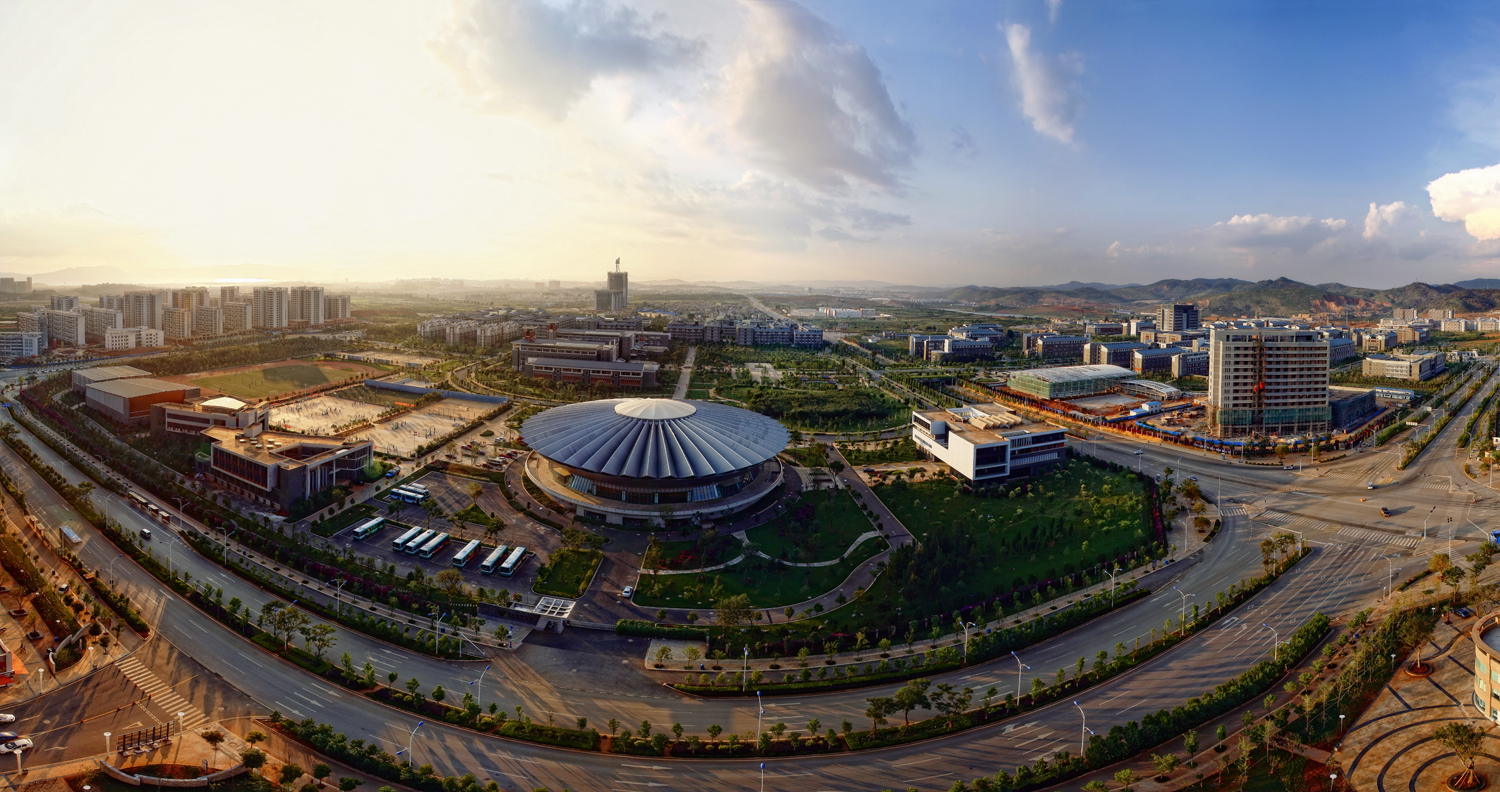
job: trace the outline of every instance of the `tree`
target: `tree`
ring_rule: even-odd
[[[1128,792],[1133,788],[1133,784],[1140,780],[1139,776],[1130,768],[1125,768],[1115,773],[1114,780],[1121,785],[1120,792]]]
[[[317,659],[322,660],[324,654],[332,645],[335,641],[336,629],[330,623],[309,623],[298,628],[307,648],[312,651]]]
[[[864,714],[872,720],[872,731],[878,732],[880,726],[886,722],[886,718],[899,707],[892,697],[875,697],[866,699],[868,705]]]
[[[331,774],[332,770],[327,764],[319,763],[313,767],[311,774],[320,784],[325,783],[325,779]]]
[[[911,680],[896,692],[892,698],[894,709],[902,711],[903,715],[903,730],[909,727],[909,714],[912,709],[930,707],[932,702],[927,693],[931,684],[930,680],[923,679]]]
[[[266,735],[262,732],[258,730],[252,730],[245,737],[245,741],[252,746],[264,741],[267,739]]]
[[[351,777],[340,777],[338,781],[338,786],[341,792],[351,792],[359,786],[363,785],[363,781],[357,778]]]
[[[1189,758],[1197,753],[1199,745],[1199,740],[1196,731],[1191,729],[1184,733],[1183,738],[1184,749]]]
[[[284,785],[290,784],[302,776],[305,773],[301,767],[293,763],[289,763],[282,766],[279,775],[280,782]]]
[[[1481,750],[1481,742],[1484,734],[1482,730],[1462,721],[1454,721],[1439,727],[1433,737],[1439,744],[1452,751],[1465,766],[1464,771],[1452,786],[1456,788],[1472,788],[1478,785],[1480,778],[1474,771],[1475,758]]]
[[[464,590],[465,586],[462,573],[456,568],[448,568],[437,573],[434,578],[435,583],[451,596],[457,596]]]
[[[1435,554],[1430,558],[1428,567],[1431,572],[1440,575],[1452,566],[1452,560],[1445,554]]]
[[[752,621],[752,610],[748,596],[744,593],[728,597],[718,598],[714,604],[717,624],[725,627],[742,625]]]
[[[431,695],[434,701],[441,703],[446,697],[446,691],[442,685],[439,685],[434,688]]]
[[[240,753],[241,763],[250,770],[257,770],[264,766],[267,759],[266,753],[254,748],[250,748]]]
[[[1153,754],[1151,758],[1158,775],[1157,776],[1157,781],[1166,781],[1166,777],[1180,764],[1180,759],[1174,754],[1168,753],[1166,754]]]
[[[216,755],[219,746],[224,742],[225,738],[223,733],[217,730],[211,730],[201,734],[201,738],[209,745]]]
[[[1102,781],[1094,780],[1085,784],[1082,788],[1084,792],[1107,792],[1107,787]]]

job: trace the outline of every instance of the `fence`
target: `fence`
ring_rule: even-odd
[[[149,746],[171,738],[174,734],[178,734],[176,721],[171,721],[158,725],[119,735],[117,745],[117,751],[122,753]]]
[[[248,769],[242,764],[214,773],[196,778],[186,779],[163,778],[131,774],[117,768],[102,760],[96,760],[105,773],[115,780],[131,786],[149,785],[156,787],[191,788],[207,787],[214,783],[246,773]]]
[[[430,388],[371,379],[366,379],[363,384],[367,387],[388,389],[413,394],[422,395],[435,393],[448,398],[461,399],[496,404],[509,404],[510,398],[502,396],[493,396]]]

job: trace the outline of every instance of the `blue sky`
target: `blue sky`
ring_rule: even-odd
[[[375,280],[421,271],[471,278],[593,278],[619,255],[639,280],[884,280],[898,283],[1020,285],[1080,280],[1145,283],[1165,277],[1291,278],[1379,286],[1500,276],[1500,6],[1479,3],[923,2],[724,0],[457,0],[451,4],[157,2],[143,6],[20,0],[0,10],[0,271],[36,274],[82,265],[151,274],[238,263]]]

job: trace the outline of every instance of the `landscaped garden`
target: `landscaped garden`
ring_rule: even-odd
[[[858,565],[878,552],[877,543],[866,542],[846,561],[826,567],[791,567],[769,559],[750,557],[731,567],[703,574],[659,575],[643,574],[634,597],[635,605],[651,608],[711,609],[715,601],[745,593],[752,608],[777,608],[798,603],[825,593],[842,583]]]
[[[769,556],[794,563],[809,563],[839,559],[859,535],[876,530],[848,490],[827,490],[806,493],[790,505],[785,512],[770,522],[747,531],[747,536],[758,550]]]
[[[718,395],[743,403],[751,410],[776,419],[790,427],[807,431],[861,431],[891,427],[900,423],[909,413],[909,408],[902,402],[892,398],[875,388],[856,386],[840,388],[821,384],[813,387],[741,386],[720,389]]]
[[[924,458],[914,441],[909,438],[900,438],[884,441],[841,444],[839,450],[850,465],[857,466],[917,461]]]
[[[583,595],[603,557],[602,551],[592,549],[577,549],[561,548],[552,553],[547,563],[539,569],[534,589],[539,594],[572,598],[576,598]]]

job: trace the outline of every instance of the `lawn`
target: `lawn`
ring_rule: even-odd
[[[833,589],[850,575],[856,567],[878,552],[880,543],[865,542],[847,561],[827,567],[789,567],[772,560],[751,557],[727,569],[696,575],[642,575],[633,599],[636,605],[649,608],[695,608],[710,609],[717,598],[745,593],[753,608],[777,608],[806,600]]]
[[[692,569],[715,566],[730,560],[742,554],[743,545],[736,537],[729,535],[715,535],[706,539],[693,539],[656,543],[642,560],[642,567],[648,569]]]
[[[314,524],[312,530],[316,535],[326,537],[332,536],[352,525],[368,519],[375,514],[375,507],[369,503],[362,503],[326,520]]]
[[[583,595],[603,557],[603,553],[599,550],[562,548],[552,553],[547,564],[539,570],[534,590],[539,594],[569,598],[577,598]]]
[[[372,388],[361,385],[343,389],[330,394],[342,398],[386,408],[397,406],[398,402],[404,404],[411,404],[420,397],[416,394],[411,394],[393,390]]]
[[[909,408],[875,388],[865,387],[848,387],[837,390],[830,386],[814,388],[759,386],[739,386],[720,390],[721,395],[743,403],[751,410],[777,419],[789,427],[806,431],[858,431],[885,428],[898,424],[909,415]]]
[[[922,460],[923,456],[914,442],[909,437],[900,439],[870,443],[846,444],[840,446],[841,452],[850,465],[857,467],[868,465],[917,461]]]
[[[356,373],[356,368],[340,368],[333,364],[290,364],[254,370],[192,379],[193,384],[220,391],[242,399],[263,399],[290,392],[343,380]]]
[[[821,443],[814,443],[813,445],[799,448],[790,448],[781,452],[786,456],[796,461],[798,465],[809,468],[820,467],[827,467],[829,462],[827,454],[827,448]]]
[[[870,592],[877,611],[901,607],[904,613],[953,610],[1044,581],[1091,570],[1151,546],[1153,540],[1146,517],[1143,485],[1130,473],[1113,472],[1073,459],[1061,470],[1009,490],[996,490],[993,497],[964,493],[950,481],[884,486],[875,492],[922,544],[893,553],[891,570],[898,574],[884,574]]]
[[[848,490],[827,490],[807,493],[791,504],[787,511],[770,522],[747,531],[747,537],[766,555],[796,563],[809,563],[838,559],[861,534],[876,530]]]
[[[487,527],[494,526],[498,528],[503,528],[504,523],[486,513],[476,504],[472,504],[457,512],[455,516],[467,522]]]

